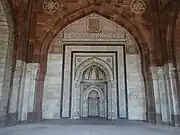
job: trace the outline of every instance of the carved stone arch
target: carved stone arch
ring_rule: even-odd
[[[88,87],[85,91],[83,95],[84,99],[87,100],[88,98],[89,93],[94,90],[95,91],[97,92],[101,101],[105,100],[104,99],[104,95],[102,91],[99,87],[93,85],[93,86]]]
[[[141,59],[143,64],[144,74],[148,73],[148,69],[149,63],[147,64],[149,61],[149,48],[148,46],[150,43],[145,36],[145,34],[140,29],[139,25],[135,25],[139,23],[138,22],[129,20],[129,18],[123,15],[118,13],[113,7],[108,10],[105,6],[101,5],[89,5],[89,6],[81,8],[75,11],[68,14],[62,18],[59,19],[49,31],[45,34],[40,42],[40,49],[41,47],[40,54],[40,58],[39,60],[40,66],[39,70],[37,74],[37,85],[36,89],[38,89],[38,91],[36,95],[37,100],[36,103],[36,110],[39,114],[38,117],[41,118],[42,106],[41,99],[42,101],[42,96],[39,99],[39,95],[42,95],[43,92],[43,85],[46,72],[47,62],[47,56],[50,45],[55,37],[57,36],[59,32],[63,30],[66,26],[92,13],[95,13],[100,15],[116,23],[126,29],[132,36],[136,42],[138,44],[141,55]],[[148,53],[143,53],[143,52],[147,52]]]
[[[111,67],[106,63],[102,60],[98,58],[93,57],[85,61],[78,66],[76,71],[75,74],[75,80],[79,81],[77,80],[80,80],[81,82],[83,75],[84,71],[92,66],[96,66],[103,70],[106,75],[106,79],[109,80],[114,80],[113,72]]]
[[[2,47],[0,51],[1,51],[1,57],[0,55],[1,65],[1,76],[2,78],[0,84],[1,82],[0,89],[0,95],[4,98],[0,98],[0,111],[2,112],[9,113],[10,103],[12,92],[12,85],[11,87],[13,81],[12,70],[13,70],[14,62],[16,59],[17,58],[13,57],[14,41],[14,35],[15,37],[14,30],[14,25],[13,18],[10,5],[9,5],[8,1],[2,0],[0,0],[0,6],[1,18],[0,22],[1,26],[0,37],[1,47]],[[5,115],[5,113],[2,117],[0,113],[0,119],[6,116]],[[3,106],[5,107],[2,107]]]

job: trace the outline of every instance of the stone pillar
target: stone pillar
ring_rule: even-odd
[[[107,118],[108,118],[107,115],[108,117],[108,112],[107,109],[108,111],[107,105],[107,101],[108,103],[107,98],[107,94],[108,90],[107,87],[107,83],[105,83],[104,88],[104,93],[105,91],[104,98],[104,117]]]
[[[100,106],[100,117],[104,117],[104,99],[101,99],[99,100],[100,104],[99,102]]]
[[[152,74],[150,70],[146,75],[144,80],[146,93],[146,121],[149,123],[155,124],[156,114],[156,108],[155,110],[156,106],[155,101],[154,90],[153,85]]]
[[[83,116],[85,119],[88,115],[88,99],[83,98]]]
[[[25,120],[32,120],[33,118],[34,112],[33,114],[34,110],[34,106],[35,92],[35,86],[37,73],[38,67],[39,64],[37,63],[29,63],[28,65],[27,63],[24,79],[24,83],[21,84],[25,86],[24,87],[22,91],[23,96],[22,94],[21,105],[20,107],[21,111],[20,120],[24,121]]]
[[[72,88],[72,102],[71,100],[72,107],[70,108],[71,110],[71,118],[74,119],[79,119],[80,117],[80,110],[81,112],[80,107],[80,85],[81,87],[80,82],[76,81],[73,81]]]
[[[9,113],[8,116],[10,120],[17,120],[24,121],[28,119],[28,112],[33,112],[34,110],[34,98],[35,88],[36,76],[38,68],[38,64],[35,63],[31,63],[27,64],[25,62],[18,60],[17,60],[15,73],[14,77],[12,93],[10,99]]]
[[[155,100],[156,114],[156,123],[162,123],[162,117],[161,110],[160,97],[160,93],[158,81],[158,71],[157,67],[151,67],[152,77],[152,81],[154,92]]]
[[[12,92],[11,94],[9,107],[8,118],[9,120],[16,121],[18,119],[19,109],[20,94],[21,88],[22,79],[24,70],[25,62],[21,60],[17,60],[16,63],[15,71],[14,71],[15,73],[14,74],[13,83]]]
[[[156,113],[156,123],[164,123],[169,124],[170,120],[169,113],[169,102],[167,86],[166,80],[165,69],[164,67],[151,67],[152,76],[153,82],[153,86],[155,99]]]
[[[80,83],[80,88],[81,86],[80,93],[80,110],[81,112],[80,117],[83,117],[83,98],[84,88],[84,84],[82,83]]]
[[[117,119],[118,118],[117,109],[117,90],[118,90],[116,86],[116,82],[114,81],[110,82],[113,83],[111,85],[111,89],[110,89],[112,93],[111,100],[112,98],[112,104],[111,102],[112,106],[112,110],[111,115],[112,115],[112,119]]]
[[[169,63],[168,66],[169,68],[168,73],[168,77],[167,79],[168,83],[167,83],[169,87],[169,92],[170,90],[169,95],[171,100],[170,104],[171,103],[170,105],[171,111],[170,110],[171,114],[171,124],[174,126],[180,126],[180,107],[178,99],[178,94],[177,90],[178,92],[176,81],[175,73],[175,69],[173,68],[173,64]]]
[[[112,108],[113,110],[112,105],[112,99],[113,101],[112,96],[112,86],[111,82],[109,82],[107,83],[108,87],[107,85],[108,89],[108,119],[113,119],[112,112]]]
[[[18,120],[22,121],[27,120],[26,117],[27,119],[26,115],[27,117],[27,113],[23,114],[23,108],[24,110],[23,105],[23,104],[27,104],[27,98],[24,102],[24,98],[25,98],[29,95],[26,95],[27,93],[25,89],[26,89],[25,82],[26,84],[26,77],[27,65],[28,64],[24,63],[22,74],[20,85],[19,94],[18,93],[19,98],[18,105]]]
[[[164,67],[158,67],[158,82],[160,94],[161,111],[162,115],[162,122],[167,124],[169,123],[169,119],[168,115],[169,117],[168,101],[168,96],[166,84],[165,79]]]

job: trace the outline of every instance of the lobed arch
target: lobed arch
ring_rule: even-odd
[[[110,80],[114,80],[113,72],[112,71],[111,66],[110,68],[108,64],[101,60],[102,59],[92,57],[92,58],[89,59],[85,61],[78,66],[76,71],[75,74],[75,80],[83,80],[83,77],[82,79],[84,71],[92,66],[96,66],[102,70],[103,70],[106,75],[106,79],[110,81]]]

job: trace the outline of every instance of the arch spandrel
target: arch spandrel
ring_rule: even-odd
[[[64,17],[63,20],[61,19],[52,27],[42,41],[41,46],[42,46],[41,50],[41,54],[47,53],[51,43],[53,40],[58,34],[61,31],[68,25],[74,22],[75,21],[80,19],[92,13],[95,13],[100,15],[118,24],[124,28],[131,33],[129,34],[132,35],[136,41],[138,45],[141,52],[143,51],[144,46],[141,46],[142,42],[143,43],[147,45],[147,43],[144,36],[143,35],[138,29],[136,25],[135,27],[135,24],[125,18],[119,14],[116,15],[115,18],[113,17],[115,13],[113,11],[108,13],[106,13],[106,10],[101,6],[102,7],[94,6],[96,7],[95,9],[93,5],[86,7]]]

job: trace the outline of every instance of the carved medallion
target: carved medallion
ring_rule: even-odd
[[[49,13],[53,13],[56,12],[59,6],[59,2],[58,4],[57,0],[46,0],[43,5],[43,9]]]
[[[130,5],[131,10],[135,13],[140,14],[138,13],[143,13],[146,9],[146,3],[142,0],[133,0]]]

